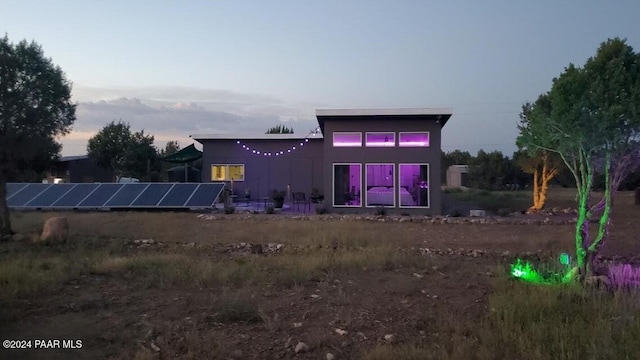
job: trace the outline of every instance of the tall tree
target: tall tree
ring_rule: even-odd
[[[294,132],[293,127],[287,127],[281,124],[278,125],[270,128],[266,131],[266,134],[293,134]]]
[[[12,234],[9,211],[6,201],[6,183],[13,180],[21,170],[33,169],[37,165],[45,164],[59,154],[61,146],[55,139],[59,136],[67,134],[76,118],[75,114],[76,106],[71,100],[71,84],[60,67],[53,64],[51,59],[45,57],[41,46],[33,42],[20,41],[17,45],[10,42],[6,34],[0,41],[0,239]]]
[[[145,135],[143,131],[132,133],[129,124],[121,120],[117,122],[113,121],[107,125],[92,137],[88,141],[87,149],[89,157],[94,160],[97,165],[106,169],[112,170],[118,177],[127,176],[142,178],[147,177],[151,170],[157,170],[159,163],[156,149],[153,145],[154,137],[151,135]]]
[[[548,96],[551,103],[551,115],[538,122],[530,122],[534,132],[542,136],[537,139],[531,136],[524,138],[526,146],[555,152],[560,156],[573,175],[577,184],[578,218],[575,230],[576,257],[579,274],[588,276],[592,271],[593,261],[607,238],[613,206],[613,196],[623,180],[640,166],[640,148],[637,142],[640,138],[640,57],[626,41],[616,38],[602,43],[594,57],[589,58],[582,68],[570,64],[559,77],[554,79]],[[598,173],[604,176],[604,194],[597,203],[591,199],[594,177]],[[589,223],[596,220],[598,224],[597,234],[591,239]]]
[[[524,156],[520,158],[518,164],[524,171],[533,175],[533,203],[528,212],[535,212],[544,209],[547,197],[547,192],[550,181],[559,173],[563,165],[562,160],[559,155],[552,151],[546,150],[555,146],[551,138],[536,132],[541,130],[535,123],[548,121],[552,111],[551,102],[547,93],[539,96],[535,103],[525,103],[520,114],[520,123],[518,127],[520,133],[516,141],[519,150],[523,151]],[[535,142],[539,146],[527,146],[529,139]]]
[[[481,149],[478,151],[477,156],[471,159],[469,165],[469,176],[474,187],[487,190],[497,190],[503,187],[508,169],[509,159],[504,156],[500,151],[493,151],[488,153]]]

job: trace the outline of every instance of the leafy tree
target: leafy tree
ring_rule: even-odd
[[[294,132],[293,127],[289,127],[289,128],[280,124],[278,126],[272,127],[267,130],[266,134],[293,134]]]
[[[474,187],[487,190],[497,190],[503,187],[508,170],[509,160],[499,151],[494,151],[488,153],[481,149],[478,152],[476,157],[471,159],[469,165],[469,176]]]
[[[640,115],[640,56],[623,40],[616,38],[602,43],[594,57],[589,58],[582,68],[570,64],[559,77],[554,79],[548,95],[551,106],[550,116],[542,117],[540,121],[531,122],[532,133],[539,134],[539,137],[525,136],[522,140],[527,147],[556,152],[574,175],[577,187],[578,217],[575,232],[577,272],[582,276],[591,275],[594,259],[607,238],[613,204],[613,197],[623,180],[640,166]],[[591,191],[594,185],[594,176],[599,173],[604,176],[604,193],[601,199],[595,203],[591,198]],[[596,237],[591,240],[589,223],[597,220],[598,225]]]
[[[126,176],[141,178],[147,178],[152,170],[158,170],[160,165],[156,148],[153,145],[154,137],[151,135],[145,135],[143,131],[132,133],[129,124],[121,121],[118,122],[112,121],[91,138],[89,139],[87,148],[89,157],[93,159],[98,166],[111,170],[119,177]]]
[[[4,238],[12,233],[9,212],[6,201],[6,183],[15,180],[22,172],[42,168],[60,152],[61,145],[56,142],[56,137],[67,134],[76,118],[75,114],[76,106],[71,100],[71,85],[61,68],[53,64],[51,59],[45,57],[41,47],[34,42],[21,41],[17,45],[10,42],[6,34],[0,41],[0,238]]]
[[[551,102],[547,94],[544,94],[539,96],[535,103],[525,103],[520,114],[520,123],[518,127],[520,133],[516,141],[518,148],[522,151],[524,156],[520,157],[518,164],[525,172],[533,175],[533,205],[530,207],[529,212],[539,211],[544,209],[547,197],[547,192],[550,181],[559,173],[563,166],[562,159],[556,153],[545,149],[554,147],[553,139],[546,137],[542,134],[536,133],[540,128],[536,126],[532,126],[532,123],[547,121],[552,111]],[[524,139],[535,139],[534,141],[545,148],[526,146],[527,140]]]
[[[180,146],[178,142],[174,140],[175,141],[168,141],[165,146],[165,148],[160,150],[160,157],[165,157],[176,153],[180,150]]]

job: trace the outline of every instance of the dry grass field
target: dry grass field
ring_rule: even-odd
[[[0,350],[0,358],[41,359],[95,358],[138,359],[326,359],[329,352],[337,359],[635,359],[640,351],[640,295],[633,292],[609,292],[569,286],[547,287],[524,284],[508,278],[508,265],[518,253],[535,252],[547,257],[573,251],[573,225],[514,225],[442,224],[325,220],[299,220],[280,215],[224,214],[224,219],[206,220],[193,213],[148,213],[130,212],[67,213],[71,235],[66,244],[46,246],[25,241],[0,243],[0,339],[81,339],[82,350]],[[638,206],[634,206],[632,193],[617,194],[610,239],[604,255],[640,255]],[[61,213],[27,212],[13,214],[14,230],[29,237],[39,234],[45,219]],[[465,249],[487,251],[481,256],[422,255],[418,248]],[[567,190],[553,190],[549,207],[573,206],[573,194]],[[266,245],[250,252],[238,246],[242,243]],[[279,252],[269,252],[268,243],[283,244]],[[298,353],[294,350],[300,341],[309,347]]]

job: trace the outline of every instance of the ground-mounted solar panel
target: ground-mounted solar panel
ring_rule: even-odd
[[[79,207],[100,208],[104,207],[105,203],[111,199],[123,186],[125,184],[115,183],[103,183],[81,202],[78,206]]]
[[[25,204],[25,207],[37,207],[35,208],[49,207],[60,198],[66,194],[74,188],[77,184],[50,184],[44,191]]]
[[[127,208],[140,209],[208,208],[212,207],[226,184],[222,183],[126,183],[76,183],[54,184],[32,183],[7,183],[7,203],[10,208],[27,209],[119,209]]]
[[[6,184],[7,188],[7,196],[6,198],[8,199],[24,188],[29,184],[27,183],[8,183]]]
[[[154,207],[162,200],[165,195],[175,184],[169,183],[151,183],[134,201],[130,206],[133,207]]]
[[[7,198],[7,205],[10,207],[23,207],[30,201],[39,195],[49,187],[54,184],[30,183],[12,196]]]
[[[133,203],[136,198],[151,184],[145,183],[131,183],[129,184],[124,184],[120,190],[107,202],[105,203],[104,207],[127,207]]]
[[[62,196],[53,203],[51,207],[70,208],[77,207],[81,202],[95,190],[99,187],[100,184],[94,183],[78,183],[67,193]]]
[[[200,184],[196,190],[193,193],[191,197],[187,202],[185,206],[190,207],[211,207],[218,197],[223,189],[225,184],[214,183]]]
[[[186,203],[189,199],[199,184],[193,183],[179,183],[174,185],[171,189],[158,204],[158,207],[184,207]]]

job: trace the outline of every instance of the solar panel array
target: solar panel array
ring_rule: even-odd
[[[52,184],[32,183],[7,183],[7,203],[10,208],[17,209],[108,209],[115,208],[148,209],[205,208],[213,207],[225,185],[224,183],[85,183]]]

